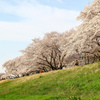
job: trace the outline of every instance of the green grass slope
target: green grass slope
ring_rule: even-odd
[[[8,80],[1,82],[0,83],[0,100],[100,100],[100,62],[98,63],[96,63],[83,66],[75,66],[75,67],[62,70],[54,71],[46,73],[38,74],[30,76],[28,76],[21,78],[14,79]]]

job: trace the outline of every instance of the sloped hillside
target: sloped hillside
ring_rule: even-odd
[[[23,78],[18,78],[10,80],[2,81],[0,83],[0,100],[100,100],[100,62],[98,63],[96,63],[83,66],[75,66],[75,67],[62,70],[54,71],[46,73],[38,74],[30,76],[22,77]]]

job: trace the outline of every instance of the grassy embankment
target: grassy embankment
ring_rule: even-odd
[[[19,78],[11,80],[7,80],[2,82],[0,82],[0,100],[100,100],[100,62],[98,63],[96,63],[83,66],[79,66],[62,70],[54,71],[46,73],[38,74],[30,76],[22,77],[24,78]]]

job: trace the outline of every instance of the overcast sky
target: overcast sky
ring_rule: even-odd
[[[94,0],[0,0],[0,72],[4,72],[4,69],[2,69],[2,64],[6,61],[14,58],[21,55],[22,54],[18,51],[27,47],[27,45],[31,43],[31,39],[38,37],[42,38],[46,32],[56,31],[61,33],[74,27],[74,28],[80,24],[80,21],[76,21],[76,17],[80,14],[78,13],[83,10],[85,5],[89,4]]]

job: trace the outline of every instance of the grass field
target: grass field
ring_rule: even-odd
[[[75,67],[62,70],[48,72],[48,73],[37,74],[35,75],[29,76],[3,81],[0,82],[0,100],[100,100],[100,62],[98,63],[96,63],[83,66],[75,66]]]

